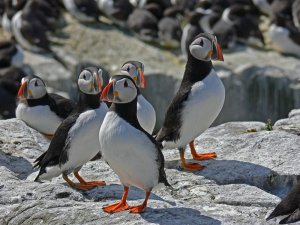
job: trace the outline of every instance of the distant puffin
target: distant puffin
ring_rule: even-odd
[[[20,101],[16,109],[16,118],[23,120],[26,124],[49,137],[52,137],[56,130],[64,119],[72,112],[76,104],[71,100],[63,97],[59,95],[50,93],[50,94],[47,93],[46,86],[44,82],[40,77],[36,76],[28,76],[22,79],[22,84],[19,90],[18,95]]]
[[[176,18],[170,17],[165,17],[161,19],[158,24],[158,35],[159,41],[161,46],[168,48],[176,48],[180,46],[180,43],[182,35],[182,30],[179,22]]]
[[[139,122],[141,126],[145,130],[150,134],[152,134],[155,126],[156,120],[156,114],[155,110],[151,104],[146,100],[140,92],[138,92],[137,103],[137,117]],[[141,88],[145,88],[146,87],[146,83],[144,75],[144,64],[138,61],[126,61],[122,66],[121,70],[121,74],[124,75],[131,77],[136,83],[137,87]]]
[[[113,20],[113,22],[114,22],[121,25],[127,20],[129,16],[132,12],[133,11],[133,7],[129,0],[98,0],[98,6],[99,10],[109,18]]]
[[[124,187],[124,191],[122,199],[119,203],[114,204],[103,207],[103,212],[112,213],[123,211],[129,209],[131,213],[140,213],[145,210],[150,193],[153,187],[159,183],[163,183],[167,186],[169,186],[164,169],[164,158],[162,154],[160,144],[156,142],[154,138],[141,127],[137,118],[137,97],[139,91],[134,80],[127,76],[122,75],[115,76],[105,88],[100,99],[113,103],[105,117],[99,132],[99,139],[103,157],[104,159],[118,176]],[[130,185],[144,190],[146,194],[145,200],[141,205],[130,207],[126,201]]]
[[[107,111],[108,111],[106,104],[100,101],[100,97],[103,80],[102,75],[102,70],[94,67],[88,67],[79,74],[78,85],[80,92],[80,96],[78,106],[74,112],[63,121],[56,131],[48,149],[48,150],[35,160],[35,167],[40,167],[40,171],[35,181],[47,180],[62,174],[65,181],[72,187],[83,190],[88,190],[96,186],[101,186],[105,185],[105,181],[96,181],[86,182],[78,173],[82,166],[96,155],[100,149],[98,136],[100,127]],[[71,181],[68,177],[68,173],[72,171],[80,183],[77,184]]]
[[[155,15],[145,9],[136,8],[130,15],[128,18],[127,23],[128,28],[135,32],[140,39],[146,41],[155,41],[158,37],[158,20]]]
[[[99,20],[100,12],[98,9],[97,4],[95,0],[63,0],[63,3],[68,12],[77,19],[81,22],[90,22],[97,21]]]
[[[189,46],[197,35],[202,32],[203,32],[202,28],[199,25],[200,19],[203,15],[202,13],[195,11],[197,12],[192,12],[187,15],[187,24],[184,26],[181,41],[181,50],[183,54],[183,55],[187,56],[187,52],[189,51]]]
[[[291,191],[286,197],[282,199],[282,200],[276,207],[273,211],[267,218],[266,220],[269,220],[279,216],[287,216],[278,223],[281,224],[288,224],[300,221],[300,181]]]
[[[8,57],[10,60],[10,65],[13,66],[20,67],[23,65],[23,61],[24,57],[23,50],[17,45],[11,41],[7,41],[3,40],[5,41],[0,41],[0,58],[4,57]]]
[[[287,0],[283,1],[275,0],[271,6],[273,11],[272,16],[270,19],[271,23],[268,30],[267,34],[270,40],[272,48],[280,52],[286,54],[291,54],[300,57],[300,30],[295,27],[293,22],[292,11],[291,7],[293,2],[292,0]]]
[[[55,25],[53,20],[53,16],[57,19],[57,9],[53,8],[50,4],[43,1],[32,0],[27,2],[27,3],[23,9],[19,11],[13,16],[11,26],[13,35],[18,44],[25,49],[36,52],[50,51],[50,43],[47,36],[47,32],[55,30]]]
[[[292,6],[292,14],[293,20],[295,27],[297,27],[300,32],[300,0],[295,0]]]
[[[188,170],[195,171],[205,168],[197,163],[186,163],[184,155],[186,145],[189,144],[194,160],[202,160],[216,158],[216,153],[197,154],[194,145],[194,139],[206,130],[213,122],[221,111],[225,98],[225,89],[220,79],[213,68],[211,60],[219,60],[223,61],[223,56],[221,48],[217,41],[215,36],[207,33],[202,33],[195,37],[189,48],[188,58],[182,82],[180,87],[176,95],[173,99],[167,111],[163,125],[156,137],[156,140],[170,147],[177,147],[180,152],[180,156],[183,168]]]
[[[16,102],[16,96],[18,92],[18,90],[20,86],[21,80],[26,74],[24,71],[18,68],[14,67],[9,67],[9,68],[2,72],[1,70],[0,79],[0,100],[1,98],[0,105],[0,114],[4,119],[13,118],[15,117],[15,110],[17,105]]]

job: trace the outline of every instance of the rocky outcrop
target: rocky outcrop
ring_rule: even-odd
[[[275,224],[274,220],[267,223],[264,218],[276,205],[280,200],[300,178],[300,157],[298,153],[300,142],[299,134],[300,129],[296,124],[300,119],[300,110],[290,112],[290,118],[278,121],[271,132],[264,129],[266,124],[259,122],[231,122],[210,128],[196,140],[197,152],[216,151],[219,157],[215,160],[200,162],[207,167],[201,171],[193,173],[181,170],[178,151],[173,149],[167,149],[163,151],[166,161],[166,173],[173,190],[160,185],[156,188],[150,198],[147,211],[140,215],[129,214],[125,212],[110,215],[102,212],[101,207],[119,200],[122,194],[122,187],[117,177],[108,166],[101,160],[89,162],[82,168],[81,173],[86,179],[104,179],[108,185],[104,187],[98,187],[86,192],[77,191],[66,185],[62,178],[55,178],[51,182],[39,183],[33,182],[37,172],[31,169],[33,160],[48,148],[49,141],[36,131],[28,127],[21,121],[14,119],[0,121],[0,224],[118,224],[122,223],[131,224],[210,224],[214,225],[225,224],[231,225],[256,224]],[[139,203],[144,199],[144,193],[140,190],[132,187],[128,199],[131,205]],[[187,158],[191,158],[189,150],[186,150]]]

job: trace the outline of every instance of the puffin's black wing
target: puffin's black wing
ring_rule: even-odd
[[[67,99],[59,95],[51,93],[50,95],[49,93],[49,101],[50,109],[56,113],[59,117],[63,118],[67,118],[76,107],[76,103],[73,101],[69,99]]]
[[[156,141],[160,142],[165,141],[175,141],[179,139],[180,135],[180,129],[182,125],[182,121],[181,117],[184,104],[188,98],[191,88],[192,87],[188,87],[188,88],[179,89],[179,90],[168,108],[163,125],[163,127],[161,128],[156,136]]]
[[[300,203],[300,181],[291,191],[286,197],[282,199],[282,200],[276,207],[273,211],[268,217],[267,220],[269,220],[276,217],[286,215],[293,213],[296,209],[299,209]],[[286,220],[287,218],[283,219]]]
[[[280,221],[279,224],[288,224],[293,223],[299,221],[300,221],[300,208],[299,208],[290,215]]]
[[[65,142],[67,139],[69,132],[71,128],[75,123],[79,115],[79,113],[73,113],[73,114],[66,118],[61,124],[56,131],[50,144],[48,150],[39,157],[33,162],[37,164],[35,164],[34,167],[40,167],[42,171],[42,169],[48,166],[58,165],[60,162],[60,157],[65,147]]]

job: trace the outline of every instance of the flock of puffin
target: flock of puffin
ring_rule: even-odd
[[[217,40],[216,36],[209,33],[200,33],[194,38],[189,46],[187,54],[187,61],[182,81],[178,91],[168,107],[163,125],[157,134],[153,135],[153,131],[156,120],[155,110],[140,92],[140,88],[146,88],[146,80],[144,74],[144,64],[138,61],[127,61],[122,65],[118,74],[111,77],[108,84],[104,87],[102,69],[95,67],[88,67],[83,69],[78,78],[78,87],[80,94],[77,103],[56,94],[47,94],[45,82],[37,76],[27,76],[22,79],[22,83],[17,94],[20,100],[16,110],[16,117],[22,120],[28,125],[49,137],[51,142],[46,152],[39,156],[34,162],[39,171],[35,181],[41,182],[62,175],[63,179],[72,187],[81,190],[88,190],[95,187],[106,185],[105,181],[86,181],[79,173],[82,166],[99,154],[118,176],[124,188],[123,196],[119,202],[102,207],[104,212],[113,213],[128,210],[132,213],[140,213],[145,210],[152,189],[160,182],[170,187],[164,168],[163,147],[171,147],[179,149],[182,168],[189,171],[200,171],[205,167],[197,163],[187,163],[185,157],[185,149],[188,144],[194,160],[209,160],[217,157],[215,152],[197,154],[194,144],[194,139],[209,128],[220,112],[223,106],[225,98],[225,89],[220,79],[213,68],[212,60],[224,61],[221,47]],[[268,219],[281,215],[292,214],[280,222],[288,223],[300,220],[299,197],[299,187],[296,187],[276,208]],[[128,206],[127,199],[130,186],[134,186],[146,191],[145,199],[142,204],[135,206]],[[74,182],[68,176],[72,172],[79,183]]]
[[[84,23],[107,21],[130,30],[137,36],[143,40],[152,42],[168,48],[174,48],[181,47],[182,53],[186,54],[188,46],[196,35],[201,32],[214,33],[220,41],[222,48],[232,50],[236,43],[244,43],[261,48],[265,46],[266,39],[270,42],[271,48],[282,53],[290,54],[300,57],[300,0],[161,0],[55,0],[51,1],[35,0],[3,0],[0,4],[0,17],[3,30],[11,35],[20,46],[31,51],[51,51],[49,36],[55,36],[64,23],[62,10],[65,10],[78,20]],[[263,17],[268,18],[269,24],[264,36],[260,26]]]
[[[36,159],[34,167],[40,168],[35,181],[47,180],[61,175],[66,182],[75,189],[88,190],[94,187],[105,185],[105,181],[86,181],[80,176],[79,171],[85,163],[100,155],[119,177],[124,189],[121,202],[103,207],[104,212],[112,213],[128,210],[133,213],[140,213],[144,211],[152,188],[161,182],[170,187],[164,168],[163,147],[178,148],[182,167],[190,171],[200,171],[205,167],[197,163],[187,163],[185,157],[185,149],[188,144],[194,160],[205,160],[217,158],[216,152],[197,154],[194,144],[194,139],[206,130],[213,122],[220,112],[224,103],[225,95],[224,86],[213,68],[212,60],[223,60],[222,48],[232,49],[237,41],[254,45],[264,44],[264,38],[259,27],[259,16],[263,14],[270,18],[270,25],[267,33],[274,48],[280,52],[300,56],[300,0],[169,0],[61,0],[54,1],[32,0],[6,0],[0,2],[0,14],[3,30],[11,35],[18,45],[7,42],[0,42],[0,68],[13,65],[18,66],[23,58],[21,47],[33,51],[51,51],[49,33],[57,31],[62,8],[66,9],[69,13],[81,22],[100,22],[103,15],[119,26],[125,26],[131,30],[140,38],[146,41],[153,41],[165,47],[180,47],[187,58],[186,67],[180,87],[168,108],[163,125],[157,134],[153,135],[156,118],[155,109],[143,96],[138,89],[146,87],[143,62],[135,61],[127,61],[121,66],[119,74],[112,76],[108,84],[104,87],[102,69],[87,66],[80,74],[78,78],[79,100],[75,102],[56,94],[47,93],[46,85],[40,77],[32,75],[26,76],[25,72],[13,67],[5,72],[0,81],[0,93],[7,90],[7,96],[17,95],[20,99],[15,112],[16,117],[22,120],[28,125],[49,137],[51,141],[48,150]],[[300,183],[282,201],[266,219],[271,219],[278,216],[287,215],[280,223],[289,223],[300,221]],[[144,190],[146,194],[144,202],[137,206],[129,206],[126,200],[130,185]],[[72,172],[79,182],[75,183],[67,176]],[[22,79],[20,88],[16,82]]]

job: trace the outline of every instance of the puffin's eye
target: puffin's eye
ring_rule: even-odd
[[[124,83],[124,87],[127,88],[128,86],[128,84],[126,80]]]
[[[85,81],[86,79],[86,75],[84,73],[83,78]]]
[[[38,81],[36,80],[34,84],[34,86],[38,86]]]
[[[130,71],[130,67],[128,65],[127,70],[128,73]]]
[[[202,48],[204,44],[203,39],[200,39],[200,42],[199,44]]]

